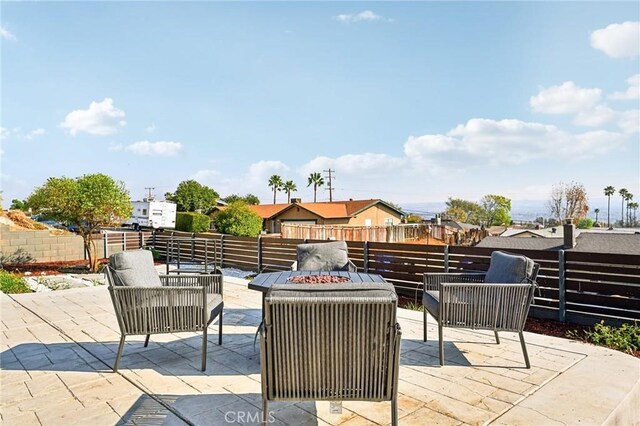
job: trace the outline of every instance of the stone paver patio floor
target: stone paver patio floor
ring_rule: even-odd
[[[127,339],[119,373],[110,372],[120,337],[108,290],[102,287],[8,296],[0,293],[1,310],[0,413],[3,425],[130,424],[256,424],[261,404],[259,344],[254,348],[254,335],[260,320],[260,294],[247,289],[245,280],[229,278],[225,280],[225,327],[222,347],[217,345],[217,325],[209,327],[208,371],[200,372],[201,334],[155,335],[147,348],[143,348],[143,337]],[[440,368],[437,356],[437,330],[432,320],[429,328],[430,342],[422,342],[421,313],[400,309],[398,315],[403,331],[399,392],[399,421],[401,425],[426,424],[625,424],[639,422],[640,360],[621,353],[568,340],[525,333],[532,369],[525,369],[517,334],[501,333],[501,344],[496,346],[492,333],[445,329],[445,357],[448,365]],[[305,425],[310,424],[357,425],[390,423],[389,403],[344,402],[342,414],[331,414],[328,402],[270,403],[274,424]]]

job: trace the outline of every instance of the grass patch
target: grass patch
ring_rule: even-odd
[[[6,294],[27,293],[33,292],[26,284],[25,280],[21,277],[19,275],[2,270],[0,270],[0,291]]]
[[[626,323],[619,327],[610,326],[600,322],[590,329],[579,331],[568,331],[567,337],[606,347],[624,352],[635,356],[640,350],[640,326],[638,323],[630,324]]]

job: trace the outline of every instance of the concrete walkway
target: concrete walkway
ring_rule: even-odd
[[[260,294],[247,289],[245,280],[225,278],[225,333],[222,347],[217,345],[216,325],[211,325],[207,373],[199,371],[201,335],[193,333],[153,336],[148,348],[143,347],[143,338],[128,338],[118,374],[110,372],[120,336],[107,288],[99,287],[9,296],[0,293],[1,325],[0,416],[5,425],[134,424],[193,424],[197,425],[256,424],[260,408],[260,362],[258,348],[254,350],[253,339],[260,317]],[[532,366],[525,370],[517,334],[501,333],[501,345],[495,345],[492,333],[445,329],[445,352],[448,365],[439,368],[437,355],[437,331],[432,321],[428,332],[436,339],[422,343],[421,313],[400,309],[399,318],[403,331],[400,377],[399,417],[401,425],[426,424],[502,424],[506,425],[575,424],[640,424],[640,360],[621,353],[568,340],[526,333]],[[310,424],[357,425],[390,423],[389,403],[344,402],[342,414],[331,414],[327,402],[270,403],[274,424],[305,425]]]

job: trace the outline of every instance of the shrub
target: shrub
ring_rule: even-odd
[[[24,279],[18,275],[0,269],[0,291],[6,294],[27,293],[31,292],[31,290],[26,284]]]
[[[631,324],[624,324],[620,327],[615,327],[603,324],[605,322],[600,322],[594,326],[592,330],[586,330],[581,333],[574,331],[567,332],[567,337],[576,339],[628,353],[632,354],[640,349],[640,327],[637,323]]]
[[[6,255],[0,252],[0,268],[4,265],[12,265],[29,263],[35,260],[33,256],[21,248],[19,248],[12,253]]]
[[[423,220],[421,216],[414,214],[410,214],[405,217],[406,223],[421,223]]]
[[[232,203],[226,208],[218,213],[213,217],[214,224],[219,232],[239,236],[243,236],[254,237],[259,235],[262,229],[262,218],[248,207],[246,203],[240,201]]]
[[[590,218],[585,218],[580,220],[577,226],[577,228],[582,229],[588,229],[592,227],[594,223],[594,220]]]
[[[200,213],[190,212],[178,212],[176,215],[176,230],[195,233],[200,232],[204,232],[209,231],[210,227],[211,219],[206,215]]]

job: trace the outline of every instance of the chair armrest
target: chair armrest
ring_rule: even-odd
[[[424,273],[424,284],[423,291],[438,291],[441,284],[450,283],[483,283],[486,275],[486,273]]]
[[[223,276],[220,274],[197,274],[185,275],[182,274],[178,275],[159,275],[163,287],[206,287],[209,294],[223,294]]]

